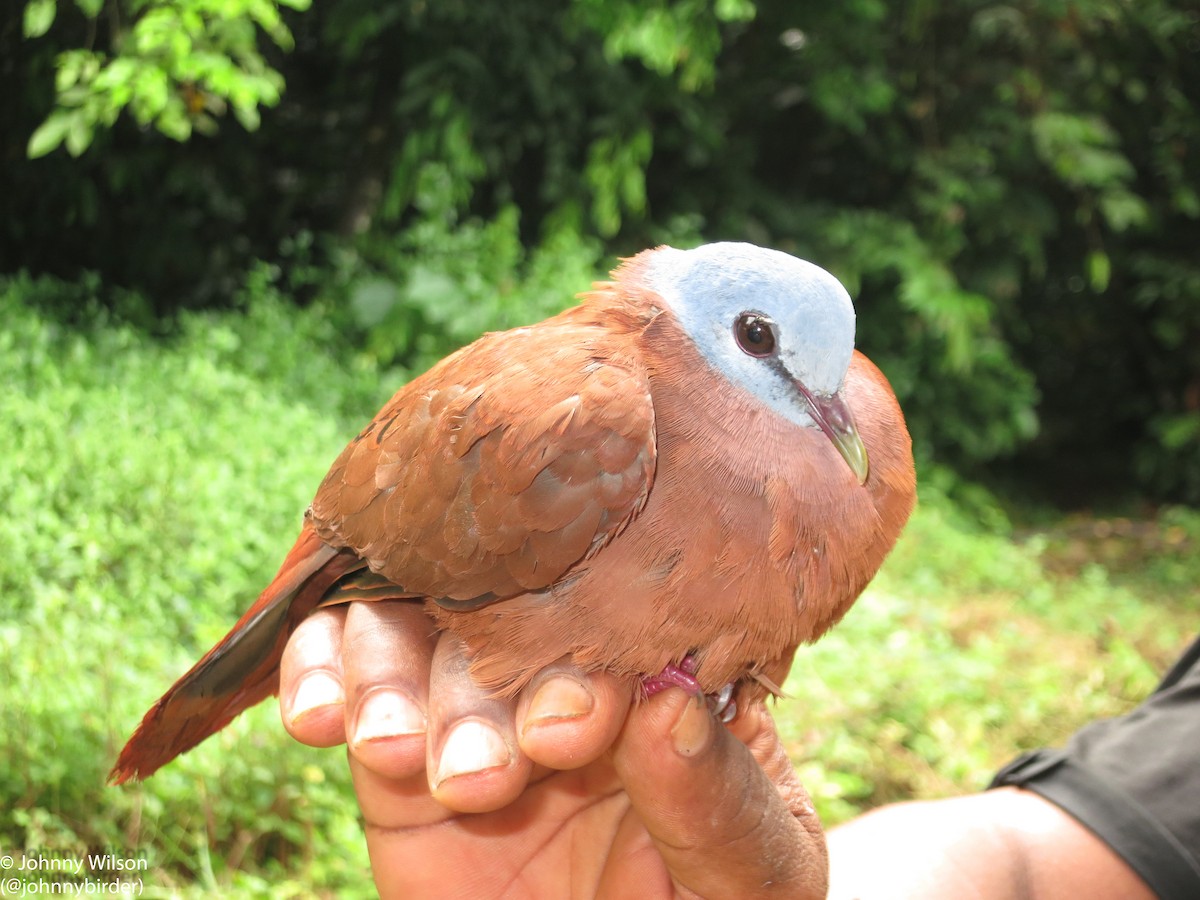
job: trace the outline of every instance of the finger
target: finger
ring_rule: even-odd
[[[783,744],[779,738],[773,718],[761,700],[752,705],[727,728],[745,745],[773,784],[791,813],[817,838],[821,838],[823,832],[810,795],[801,783]]]
[[[634,808],[666,864],[677,886],[703,896],[772,897],[825,897],[828,867],[823,835],[811,806],[797,818],[747,747],[711,717],[702,698],[691,697],[679,689],[669,689],[632,710],[616,746],[614,762]]]
[[[501,808],[519,796],[529,779],[533,764],[520,750],[515,727],[515,700],[496,697],[476,685],[469,675],[469,662],[463,642],[448,634],[443,634],[437,644],[430,673],[430,702],[426,768],[431,793],[443,805],[461,812],[483,812]]]
[[[541,670],[521,695],[517,707],[518,736],[520,749],[535,763],[556,770],[574,769],[593,762],[610,748],[619,733],[634,695],[632,682],[603,672],[588,675],[567,660],[562,660]]]
[[[345,608],[331,608],[317,611],[299,624],[285,647],[280,669],[280,711],[284,726],[292,736],[301,742],[316,747],[330,747],[345,741],[343,674],[341,660],[342,635],[346,613]]]
[[[351,756],[367,769],[387,779],[402,779],[421,774],[424,767],[427,722],[426,711],[429,683],[429,670],[434,644],[433,625],[419,604],[405,601],[356,602],[349,605],[341,648],[346,692],[345,727]]]

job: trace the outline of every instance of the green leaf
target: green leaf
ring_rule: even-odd
[[[367,278],[352,287],[350,294],[350,308],[359,327],[370,328],[376,326],[386,318],[396,304],[399,295],[396,285],[391,281],[380,278]]]
[[[252,104],[239,104],[233,106],[234,115],[242,126],[248,131],[254,131],[258,129],[261,123],[261,116],[256,105]]]
[[[714,9],[717,19],[724,22],[748,22],[754,19],[757,11],[753,0],[717,0]]]
[[[146,66],[131,74],[133,91],[133,111],[140,124],[146,124],[163,114],[172,100],[170,79],[167,73],[156,67]]]
[[[1149,210],[1144,200],[1129,191],[1117,188],[1104,192],[1099,199],[1100,208],[1110,228],[1117,232],[1145,224],[1149,217]]]
[[[192,123],[181,100],[177,97],[173,97],[165,106],[155,123],[158,130],[168,137],[180,142],[186,141],[190,137],[192,130]]]
[[[32,134],[27,145],[27,156],[31,159],[42,157],[58,147],[64,139],[73,119],[80,114],[76,109],[70,111],[59,109],[53,112]]]
[[[1173,449],[1179,449],[1200,442],[1200,413],[1186,413],[1179,415],[1160,417],[1154,424],[1164,446]]]
[[[1089,186],[1099,188],[1117,186],[1131,180],[1134,174],[1133,166],[1118,149],[1119,139],[1115,131],[1102,117],[1054,111],[1048,111],[1035,116],[1030,123],[1035,149],[1040,157],[1065,183],[1074,187]]]
[[[1189,185],[1178,185],[1172,195],[1172,201],[1176,209],[1190,218],[1200,218],[1200,194]]]
[[[94,124],[84,110],[77,110],[70,120],[67,128],[65,141],[68,152],[75,157],[82,155],[90,145],[93,139],[94,129]]]
[[[36,38],[45,34],[54,22],[56,14],[56,0],[29,0],[25,7],[23,25],[23,33],[26,38]]]
[[[1093,290],[1102,294],[1107,288],[1110,281],[1111,271],[1111,262],[1109,256],[1102,251],[1092,251],[1087,258],[1087,266],[1089,282]]]

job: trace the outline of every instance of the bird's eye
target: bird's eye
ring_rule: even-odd
[[[734,335],[740,350],[754,357],[761,358],[773,355],[776,347],[776,336],[774,323],[767,317],[758,313],[747,312],[740,314],[734,325]]]

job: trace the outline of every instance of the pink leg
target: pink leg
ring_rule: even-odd
[[[649,697],[671,686],[677,686],[688,692],[697,694],[704,693],[694,676],[695,666],[694,661],[690,655],[683,659],[678,667],[672,664],[668,663],[658,675],[646,677],[642,683],[644,694]]]
[[[668,663],[658,675],[644,678],[642,684],[645,695],[649,697],[672,686],[677,686],[690,693],[699,694],[703,693],[699,684],[694,676],[696,667],[694,658],[689,654],[683,658],[678,666]],[[723,724],[730,721],[737,715],[737,706],[733,699],[734,685],[731,683],[726,685],[716,694],[705,695],[710,710]]]

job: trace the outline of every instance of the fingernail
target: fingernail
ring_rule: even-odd
[[[708,742],[712,726],[711,716],[708,711],[704,696],[692,696],[688,701],[671,730],[675,749],[681,755],[687,757],[695,756],[705,748]]]
[[[523,728],[553,721],[578,718],[592,711],[595,704],[594,697],[584,684],[572,677],[559,675],[551,677],[537,689],[524,720]]]
[[[291,720],[294,722],[316,709],[344,703],[344,697],[341,684],[329,674],[317,671],[309,674],[302,679],[297,687],[293,700]]]
[[[468,719],[457,724],[446,737],[435,778],[435,788],[450,778],[508,765],[512,758],[508,745],[496,729],[478,720]]]
[[[426,718],[414,701],[402,692],[388,689],[377,689],[368,693],[360,703],[354,735],[355,743],[422,734],[426,731]]]

